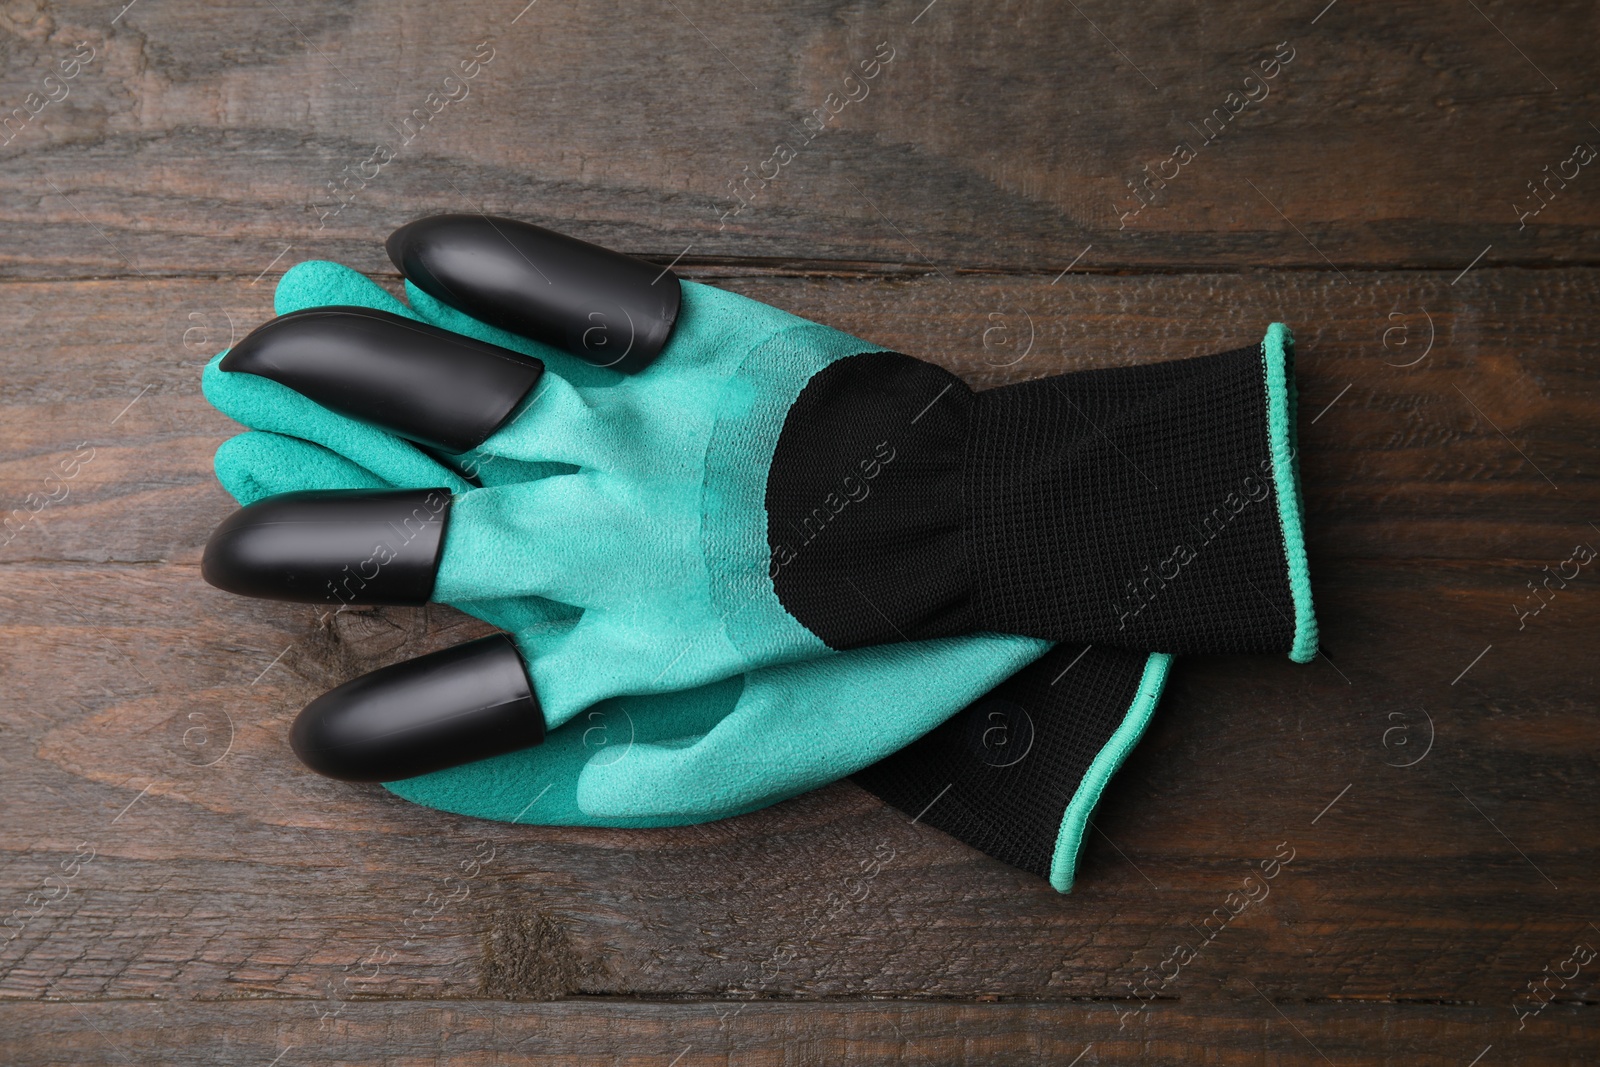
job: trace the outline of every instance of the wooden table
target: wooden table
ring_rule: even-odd
[[[760,1064],[910,1063],[1577,1064],[1600,1060],[1597,658],[1600,564],[1571,562],[1600,543],[1599,166],[1594,54],[1600,18],[1589,3],[1053,3],[717,4],[431,3],[144,2],[10,6],[1,17],[0,307],[3,341],[0,910],[11,916],[0,958],[0,1060],[15,1064]],[[211,452],[237,428],[202,401],[198,367],[269,314],[274,279],[302,258],[339,259],[396,286],[380,240],[396,224],[429,212],[482,209],[549,224],[949,366],[980,387],[1072,369],[1204,354],[1251,342],[1276,318],[1296,326],[1311,565],[1325,654],[1308,667],[1259,656],[1182,659],[1149,734],[1107,793],[1069,897],[909,820],[847,782],[738,820],[669,832],[549,830],[454,818],[304,772],[287,749],[284,730],[304,701],[355,673],[485,632],[450,609],[319,612],[225,596],[199,580],[200,546],[232,503],[212,479]],[[1294,854],[1261,903],[1199,931],[1247,874],[1282,847]],[[873,850],[889,856],[864,900],[809,918]]]

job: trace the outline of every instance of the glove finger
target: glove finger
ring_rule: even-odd
[[[673,331],[680,304],[679,283],[669,267],[664,268],[517,220],[492,218],[482,213],[437,215],[416,220],[394,231],[385,244],[391,260],[409,280],[440,299],[479,318],[552,345],[594,364],[630,373],[649,365]]]
[[[487,324],[448,305],[406,281],[407,305],[364,275],[341,264],[324,261],[308,261],[296,265],[281,279],[275,297],[275,309],[279,316],[319,307],[334,306],[365,307],[402,316],[531,357],[545,364],[547,377],[535,390],[536,395],[558,385],[557,379],[587,386],[613,386],[625,377],[616,370],[595,366],[547,344]],[[553,448],[542,455],[535,446],[508,453],[476,450],[462,457],[461,466],[490,482],[543,476],[550,469],[538,466],[542,462],[592,465],[592,447],[572,458],[563,455],[563,449]],[[575,425],[563,436],[569,440],[583,440],[594,433],[592,424],[583,428]],[[534,466],[509,469],[506,460],[526,460]],[[576,406],[569,400],[555,416],[560,420]],[[557,405],[552,396],[541,405],[546,410]]]
[[[330,450],[300,439],[254,430],[231,438],[219,446],[214,463],[220,483],[244,507],[283,493],[337,490],[429,489],[428,484],[401,485],[381,477]],[[581,612],[575,607],[533,596],[485,597],[456,604],[459,609],[503,629],[521,632],[555,632],[571,628]],[[342,603],[365,603],[365,591],[336,584],[336,599]],[[401,537],[411,514],[404,510],[396,514],[388,536]],[[371,553],[375,543],[367,542],[347,563],[358,569]],[[327,591],[326,583],[312,583],[319,596]],[[207,558],[217,551],[208,543]]]
[[[464,486],[466,481],[410,443],[380,429],[336,413],[289,388],[260,374],[224,372],[220,365],[229,352],[223,352],[206,367],[202,381],[204,393],[212,406],[252,429],[276,432],[314,441],[395,483]],[[335,302],[348,306],[365,307],[414,319],[405,305],[361,274],[336,263],[309,261],[293,266],[279,283],[274,306],[280,314],[291,314]]]
[[[623,377],[619,372],[591,365],[556,348],[512,332],[493,327],[434,298],[406,280],[404,302],[365,275],[340,263],[312,260],[295,265],[282,277],[275,293],[275,313],[280,316],[320,307],[341,306],[365,307],[398,315],[527,355],[544,363],[549,371],[587,385],[612,385]]]
[[[657,814],[633,816],[610,816],[583,811],[577,801],[578,779],[585,766],[624,760],[634,744],[701,736],[735,706],[743,684],[736,678],[691,690],[650,696],[617,698],[597,704],[562,726],[551,730],[542,745],[413,778],[385,783],[386,789],[416,804],[459,814],[505,822],[550,826],[661,827],[701,822],[713,816]]]
[[[593,473],[555,476],[521,484],[451,493],[452,486],[388,479],[318,445],[260,431],[241,436],[218,451],[218,478],[248,505],[224,520],[206,548],[221,587],[242,594],[295,600],[308,591],[320,600],[323,585],[348,569],[369,570],[403,558],[418,578],[374,599],[376,587],[353,603],[422,603],[429,599],[457,605],[531,597],[583,608],[623,605],[627,594],[661,602],[693,580],[697,556],[652,551],[643,536],[649,515],[637,513],[628,495],[615,501]],[[683,629],[673,618],[657,619],[662,611],[634,607],[634,626],[649,630],[652,646],[676,639]],[[637,574],[614,566],[617,560],[632,558],[643,565]],[[402,589],[420,599],[396,600]],[[292,490],[320,490],[310,498]],[[370,489],[395,490],[375,497]]]
[[[205,368],[201,384],[208,401],[223,413],[250,428],[296,437],[318,444],[395,485],[424,485],[447,486],[454,491],[464,491],[470,486],[465,478],[407,441],[332,412],[290,388],[256,374],[224,372],[219,363],[228,353],[222,353]]]
[[[662,740],[703,733],[738,700],[738,679],[669,697],[609,701],[548,735],[525,676],[520,654],[507,635],[500,634],[383,668],[331,690],[307,706],[291,726],[290,742],[298,758],[314,771],[341,780],[368,781],[390,778],[389,789],[427,805],[510,821],[592,825],[669,825],[693,820],[649,815],[595,819],[576,805],[577,784],[585,764],[621,758],[636,740]]]
[[[407,278],[412,303],[439,324],[459,328],[441,304],[526,338],[535,338],[585,363],[609,369],[604,378],[569,369],[569,360],[552,360],[574,384],[623,388],[637,374],[670,377],[714,364],[724,378],[737,360],[775,332],[807,323],[793,315],[729,292],[678,281],[671,270],[512,219],[479,215],[437,215],[404,225],[387,239],[390,258]]]
[[[289,731],[291,744],[301,761],[320,774],[352,782],[405,778],[539,744],[545,736],[545,723],[516,646],[506,634],[497,634],[372,671],[325,693],[304,708]]]
[[[686,743],[634,743],[621,759],[590,761],[579,778],[578,803],[585,812],[604,817],[672,816],[713,817],[762,806],[846,776],[912,742],[1048,649],[1047,642],[998,634],[857,649],[826,658],[749,672],[736,707],[705,734]]]
[[[313,307],[334,304],[369,307],[397,314],[407,314],[407,309],[396,299],[360,273],[337,263],[322,261],[307,261],[292,266],[279,282],[274,295],[275,313],[281,316]],[[272,428],[258,425],[252,419],[263,406],[260,402],[261,396],[276,397],[276,391],[261,389],[254,384],[257,376],[216,374],[211,370],[225,353],[221,353],[208,367],[204,383],[207,399],[220,410],[239,421],[256,428]],[[306,415],[301,405],[297,415]]]
[[[669,410],[655,411],[653,420],[618,402],[618,392],[603,389],[586,396],[556,374],[546,374],[542,361],[474,337],[379,309],[331,306],[301,310],[259,326],[227,353],[210,376],[207,394],[220,409],[258,428],[280,429],[286,416],[315,427],[353,425],[365,436],[390,435],[451,455],[465,469],[485,466],[494,458],[595,467],[616,467],[615,455],[639,456],[644,448],[681,446],[685,431]],[[252,378],[273,382],[280,391],[251,390]],[[709,382],[699,406],[714,404],[716,389]],[[498,442],[501,430],[514,429],[509,448]],[[299,399],[283,399],[283,388]]]
[[[394,484],[383,479],[345,457],[316,444],[274,433],[252,431],[237,435],[220,445],[214,457],[215,472],[223,487],[242,505],[248,505],[266,497],[285,492],[328,489],[369,489],[392,488]]]

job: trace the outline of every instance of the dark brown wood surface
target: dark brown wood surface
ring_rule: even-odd
[[[8,1063],[1095,1063],[1579,1064],[1600,1060],[1600,875],[1599,560],[1537,602],[1529,590],[1583,545],[1600,548],[1600,162],[1569,163],[1579,142],[1600,145],[1592,58],[1600,18],[1591,4],[1196,5],[912,4],[408,4],[11,4],[0,11],[0,128],[0,196],[0,878],[0,915],[15,917],[0,947],[0,1061]],[[429,211],[485,209],[538,220],[949,366],[976,385],[1234,348],[1284,319],[1299,337],[1300,436],[1313,581],[1325,655],[1309,666],[1246,656],[1181,660],[1150,732],[1106,793],[1071,896],[985,858],[843,783],[741,819],[673,831],[549,830],[475,822],[306,774],[286,749],[285,727],[304,701],[354,674],[484,632],[451,609],[320,612],[228,597],[199,581],[199,548],[232,503],[210,475],[211,452],[236,428],[200,398],[199,366],[270,313],[274,279],[301,258],[341,259],[395,286],[380,240],[396,224]],[[1262,58],[1293,52],[1268,85],[1140,211],[1124,180],[1159,167]],[[1294,849],[1270,896],[1206,939],[1198,931],[1256,863]],[[801,123],[883,44],[894,56],[815,138]],[[862,902],[813,916],[874,848],[891,855]],[[728,183],[760,168],[782,141],[795,155],[737,215]],[[487,49],[465,93],[420,127],[411,110]],[[464,885],[461,862],[493,854]]]

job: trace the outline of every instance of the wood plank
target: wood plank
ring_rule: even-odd
[[[1044,0],[990,7],[905,0],[867,10],[765,1],[730,11],[698,1],[640,19],[617,18],[610,5],[473,0],[442,20],[428,3],[323,5],[285,0],[180,8],[143,4],[115,16],[81,3],[12,33],[0,87],[4,109],[20,108],[83,40],[95,56],[0,148],[0,272],[9,277],[257,273],[291,246],[375,270],[384,266],[379,237],[422,212],[480,209],[525,216],[650,257],[868,260],[946,271],[978,266],[1055,273],[1083,252],[1085,268],[1432,267],[1456,272],[1487,250],[1486,264],[1594,263],[1600,207],[1574,145],[1600,142],[1590,123],[1600,97],[1587,80],[1596,13],[1579,0],[1522,10],[1495,3],[1467,11],[1410,0],[1371,11],[1347,5],[1265,11],[1241,0],[1198,7],[1066,9]],[[1145,166],[1172,181],[1130,219]],[[836,111],[817,133],[802,124],[833,95]],[[1250,87],[1246,76],[1277,54],[1293,58]],[[844,80],[890,52],[868,81]],[[1181,168],[1172,158],[1181,140],[1195,153]]]
[[[594,1065],[674,1064],[678,1067],[788,1067],[824,1063],[993,1064],[1112,1064],[1371,1065],[1403,1063],[1415,1067],[1462,1067],[1474,1058],[1542,1067],[1584,1064],[1596,1043],[1591,1011],[1555,1002],[1518,1033],[1508,1011],[1440,1005],[1352,1004],[1265,1004],[1251,993],[1252,1001],[1193,1007],[1156,1002],[1122,1026],[1113,1006],[1052,1003],[675,1002],[646,1004],[584,999],[557,1004],[350,1001],[330,1007],[306,1001],[0,1004],[0,1029],[10,1035],[15,1067],[130,1062],[186,1065],[281,1064],[365,1065],[402,1063]]]

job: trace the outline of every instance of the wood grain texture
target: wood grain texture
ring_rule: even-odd
[[[1481,1009],[1446,1006],[1285,1005],[1280,1014],[1159,1003],[1123,1027],[1107,1005],[1062,1003],[898,1004],[886,1007],[824,1002],[735,1001],[631,1004],[579,998],[562,1004],[354,1001],[338,1016],[320,1020],[312,1005],[294,1001],[258,1001],[248,1004],[119,1002],[0,1005],[0,1027],[15,1035],[18,1067],[134,1062],[186,1067],[227,1062],[308,1062],[345,1067],[400,1063],[599,1065],[643,1065],[785,1067],[825,1063],[991,1064],[996,1065],[1131,1063],[1166,1065],[1223,1062],[1259,1067],[1321,1064],[1459,1067],[1486,1048],[1533,1067],[1578,1067],[1590,1061],[1574,1051],[1587,1037],[1577,1009],[1557,1004],[1518,1038],[1492,1043],[1493,1019]]]
[[[1595,176],[1587,164],[1527,217],[1528,182],[1559,166],[1600,108],[1587,76],[1598,17],[1591,5],[1104,6],[814,3],[617,8],[583,3],[425,5],[232,0],[220,4],[10,5],[0,11],[0,124],[82,40],[95,50],[60,98],[0,138],[0,919],[0,1060],[10,1063],[1350,1063],[1585,1063],[1599,1051],[1600,929],[1596,842],[1599,574],[1538,586],[1580,543],[1600,547],[1600,401]],[[1070,896],[988,859],[842,783],[735,821],[653,832],[508,827],[434,812],[301,770],[284,737],[304,702],[352,675],[486,632],[450,608],[321,613],[225,596],[198,580],[200,546],[232,503],[211,478],[211,452],[237,428],[202,401],[203,362],[270,314],[275,277],[300,258],[340,258],[397,287],[380,242],[391,225],[433,210],[509,212],[666,262],[683,272],[947,366],[980,387],[1074,369],[1199,355],[1250,343],[1275,319],[1297,327],[1301,455],[1323,656],[1307,667],[1249,656],[1182,659],[1150,731],[1105,796]],[[1295,49],[1270,89],[1126,224],[1127,187],[1283,40]],[[735,216],[727,182],[762,163],[881,41],[895,58]],[[404,145],[405,117],[489,39],[494,57]],[[1217,910],[1263,860],[1294,850],[1266,898],[1223,922]],[[871,855],[892,856],[856,904],[835,896]],[[395,150],[377,174],[329,192],[383,143]]]
[[[1504,3],[1459,7],[1412,3],[1271,10],[1247,3],[1061,9],[1047,0],[991,5],[847,2],[654,5],[622,18],[611,4],[478,0],[441,19],[434,5],[243,0],[208,5],[135,5],[111,27],[103,7],[82,0],[12,17],[0,99],[18,107],[77,41],[89,41],[96,58],[0,152],[0,265],[9,276],[258,272],[290,244],[373,270],[383,261],[371,237],[423,212],[480,209],[529,215],[589,239],[653,256],[909,261],[926,270],[975,267],[1058,271],[1089,244],[1088,267],[1463,267],[1492,243],[1491,263],[1593,263],[1600,212],[1589,167],[1559,165],[1589,140],[1600,94],[1586,74],[1600,16],[1583,0],[1520,9]],[[1290,59],[1236,115],[1247,75],[1282,45]],[[1129,222],[1144,165],[1173,179]],[[442,88],[486,40],[494,57],[458,89]],[[845,85],[882,43],[894,56],[870,81]],[[862,92],[814,132],[802,124],[814,110]],[[1547,167],[1558,174],[1539,213],[1523,218]],[[1186,140],[1196,157],[1181,167],[1160,165]],[[431,115],[429,92],[460,96]],[[751,176],[746,209],[728,187]]]

